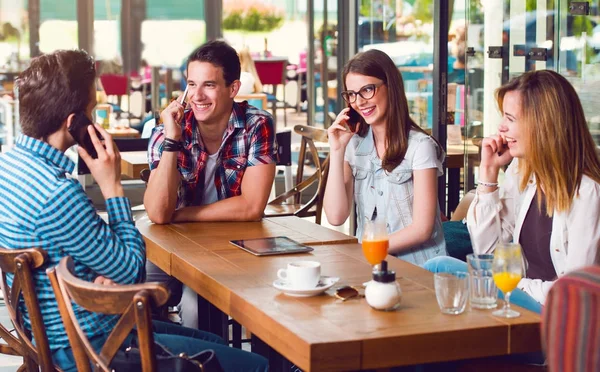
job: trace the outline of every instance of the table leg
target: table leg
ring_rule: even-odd
[[[232,347],[240,349],[242,348],[242,328],[240,324],[234,320],[232,318]]]
[[[269,360],[269,370],[273,372],[285,371],[286,372],[292,371],[293,364],[271,347],[260,339],[256,335],[252,334],[251,343],[251,351],[264,357]],[[300,368],[295,368],[294,371],[300,371]]]
[[[297,78],[297,83],[298,87],[297,92],[297,100],[296,111],[299,112],[301,111],[301,107],[302,103],[301,99],[302,87],[302,73],[298,73]]]
[[[227,343],[229,339],[229,333],[228,316],[201,296],[198,294],[198,329],[210,332],[223,338]]]

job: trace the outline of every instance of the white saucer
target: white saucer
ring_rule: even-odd
[[[309,297],[318,295],[322,293],[331,287],[340,280],[338,277],[321,276],[319,283],[316,288],[306,289],[299,289],[291,288],[288,283],[280,279],[278,279],[273,282],[273,286],[277,289],[281,291],[285,294],[289,296],[298,297]]]

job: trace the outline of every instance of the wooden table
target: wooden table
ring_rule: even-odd
[[[114,138],[137,138],[141,137],[141,133],[137,130],[132,128],[128,128],[122,127],[124,128],[111,128],[107,129],[107,132]]]
[[[294,216],[266,218],[259,222],[191,223],[160,225],[153,224],[146,215],[137,221],[136,225],[144,237],[147,249],[147,257],[165,272],[171,275],[172,271],[172,252],[185,250],[197,254],[211,250],[227,249],[240,250],[229,243],[229,240],[246,239],[265,237],[286,236],[303,244],[314,246],[333,243],[355,243],[358,239],[313,223]]]
[[[328,290],[325,295],[308,298],[287,297],[271,286],[278,270],[291,261],[310,259],[321,262],[323,275],[338,276],[341,280],[336,287],[346,284],[357,285],[370,279],[371,267],[364,258],[359,243],[317,245],[312,253],[291,255],[256,257],[228,244],[229,239],[244,237],[271,236],[289,223],[294,223],[290,217],[286,223],[276,223],[274,218],[257,223],[242,224],[234,223],[192,224],[166,226],[138,225],[147,242],[148,257],[154,262],[161,252],[168,252],[171,257],[170,273],[187,285],[223,312],[231,316],[276,351],[305,371],[353,370],[383,368],[394,366],[540,351],[540,316],[521,308],[522,317],[514,319],[502,319],[492,316],[490,311],[468,310],[460,316],[443,315],[440,311],[436,301],[432,274],[421,268],[395,258],[388,256],[389,266],[396,271],[403,294],[401,308],[392,312],[381,312],[371,309],[363,298],[342,302],[333,296],[334,289]],[[304,233],[296,232],[293,239],[299,240]],[[322,227],[313,224],[313,231],[320,231]]]
[[[147,151],[129,151],[125,152],[121,152],[121,174],[126,175],[131,178],[138,179],[141,171],[146,168],[149,168],[148,164],[147,155]]]

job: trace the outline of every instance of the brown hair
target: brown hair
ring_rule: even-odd
[[[201,62],[207,62],[216,67],[221,67],[223,71],[223,75],[226,86],[230,86],[234,81],[239,80],[241,71],[239,56],[233,47],[223,40],[212,40],[205,43],[195,50],[191,54],[188,58],[187,67],[189,70],[189,64],[196,61]]]
[[[42,55],[31,60],[30,66],[18,76],[17,82],[19,101],[19,110],[21,130],[25,135],[39,139],[45,139],[58,130],[70,114],[85,111],[90,101],[90,92],[95,80],[95,71],[93,59],[83,50],[60,50],[50,54]]]
[[[499,107],[503,112],[503,101],[506,94],[512,91],[519,92],[521,99],[521,111],[518,120],[524,130],[524,138],[526,153],[523,159],[519,159],[519,172],[521,176],[519,187],[523,192],[532,174],[536,178],[537,184],[538,205],[541,204],[542,191],[546,199],[548,215],[552,216],[554,210],[565,211],[570,208],[572,201],[579,189],[584,174],[600,184],[600,164],[593,139],[589,131],[581,103],[573,86],[562,75],[550,70],[539,70],[525,73],[499,88],[496,93]]]
[[[381,51],[373,49],[358,54],[348,61],[343,72],[344,91],[347,89],[346,78],[349,73],[354,73],[377,78],[381,80],[386,84],[388,93],[388,109],[385,116],[386,124],[386,150],[382,160],[382,167],[389,172],[396,168],[403,160],[408,148],[408,141],[410,130],[413,129],[425,133],[412,119],[409,114],[408,103],[404,90],[403,80],[399,71],[389,56]],[[364,138],[368,131],[368,126],[364,119],[360,116],[360,126],[359,135]]]

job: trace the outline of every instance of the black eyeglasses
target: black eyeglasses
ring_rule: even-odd
[[[353,103],[357,100],[357,95],[359,95],[365,100],[373,98],[376,92],[377,87],[378,88],[385,83],[381,82],[376,84],[369,84],[362,87],[360,89],[358,92],[350,90],[344,91],[341,93],[341,97],[348,103]]]

